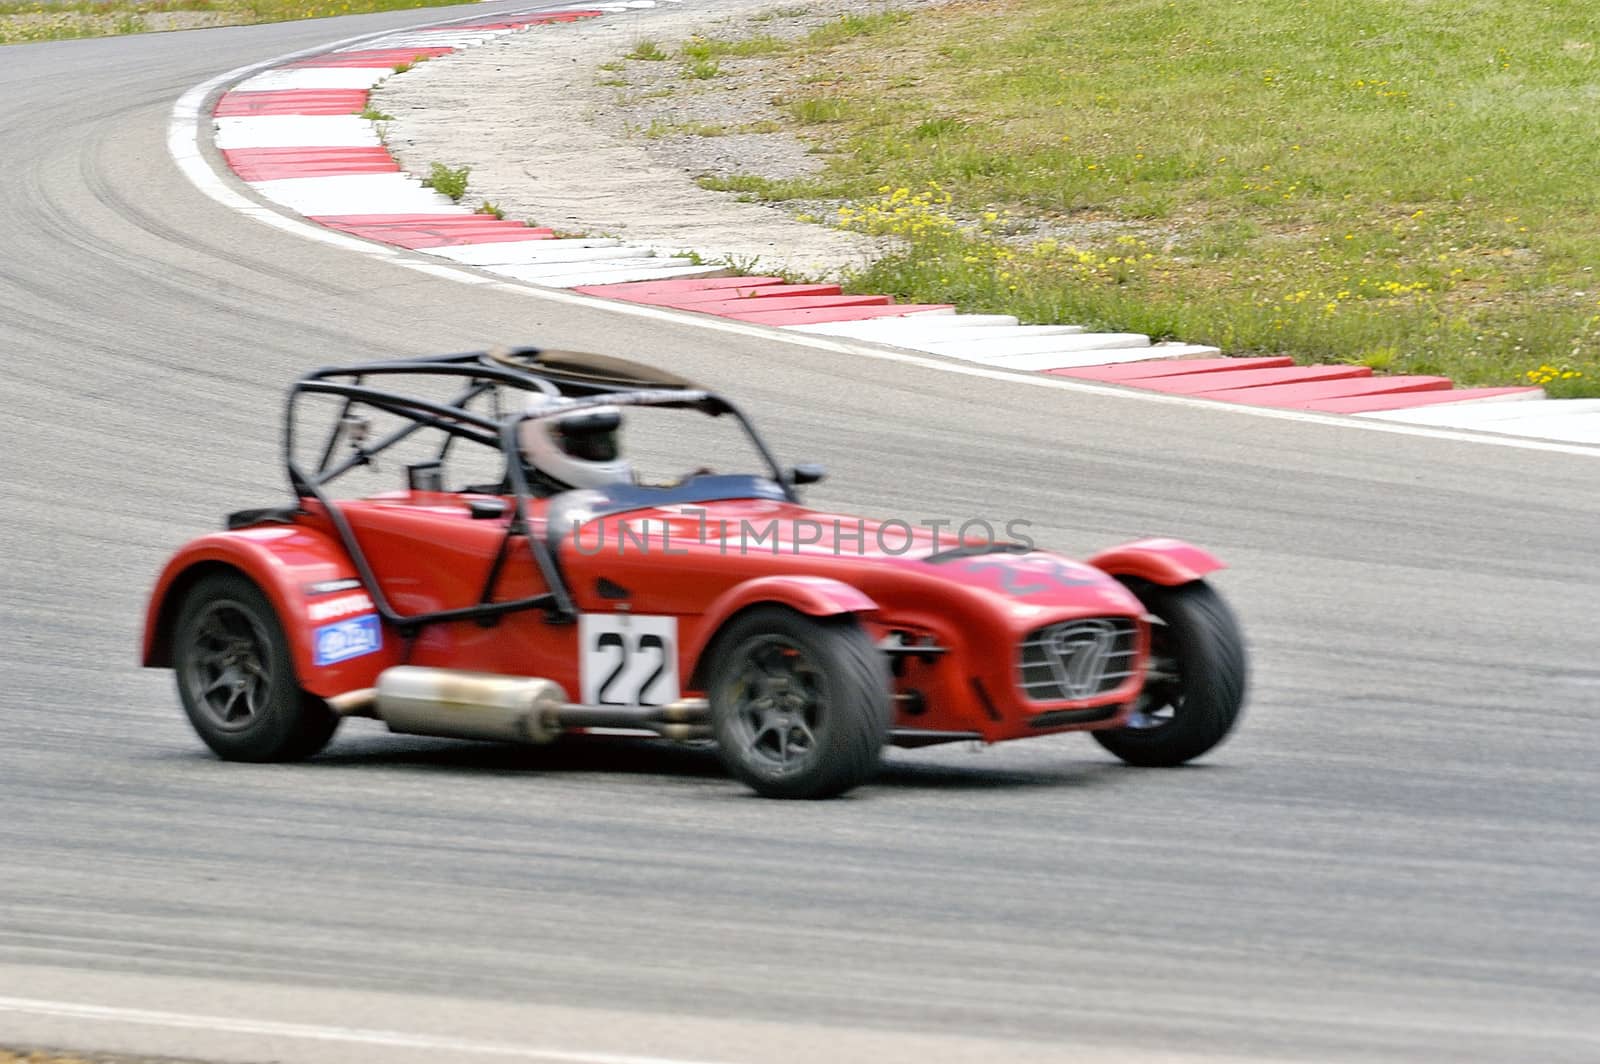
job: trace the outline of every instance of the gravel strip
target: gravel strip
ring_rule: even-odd
[[[792,56],[717,59],[718,77],[687,78],[675,49],[694,34],[735,40],[761,35],[796,37],[863,4],[833,0],[778,7],[770,0],[734,0],[709,7],[691,2],[682,8],[661,8],[533,29],[413,69],[387,81],[372,95],[373,107],[389,116],[384,138],[405,170],[425,174],[433,162],[472,167],[465,203],[492,202],[511,216],[565,232],[622,237],[670,253],[689,249],[743,269],[822,278],[868,262],[886,242],[798,219],[797,214],[830,217],[837,204],[759,204],[697,186],[699,175],[744,173],[779,178],[812,173],[824,159],[789,129],[774,99],[803,85],[804,61]],[[632,60],[606,71],[646,39],[674,57],[659,61]],[[871,11],[928,6],[928,0],[874,2]]]

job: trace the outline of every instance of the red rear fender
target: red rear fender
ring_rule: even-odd
[[[1176,586],[1197,580],[1224,567],[1222,562],[1205,550],[1179,540],[1163,538],[1149,538],[1126,543],[1099,553],[1088,559],[1088,563],[1114,577],[1131,577],[1166,586]]]
[[[307,677],[311,666],[308,624],[308,597],[323,597],[323,585],[342,586],[352,582],[356,573],[337,544],[318,531],[295,525],[271,525],[205,535],[192,541],[179,550],[163,569],[148,604],[141,660],[145,666],[169,667],[172,663],[172,634],[188,590],[210,573],[236,571],[257,585],[271,602],[293,650],[299,676]],[[359,583],[345,589],[344,594],[360,594]]]

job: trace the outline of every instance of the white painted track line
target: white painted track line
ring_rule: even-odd
[[[382,146],[372,124],[355,115],[319,116],[273,115],[216,118],[216,146],[221,149],[280,147],[371,147]]]
[[[548,1064],[710,1064],[706,1061],[683,1058],[581,1051],[366,1028],[297,1023],[193,1013],[94,1005],[14,997],[0,997],[0,1012],[63,1018],[86,1023],[115,1023],[180,1030],[232,1033],[260,1039],[280,1039],[304,1042],[342,1043],[366,1047],[376,1054],[383,1049],[433,1051],[448,1059],[459,1054],[520,1059]]]

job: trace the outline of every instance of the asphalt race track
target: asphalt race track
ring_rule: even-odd
[[[0,407],[5,465],[0,490],[0,1041],[238,1060],[678,1060],[1203,1059],[1572,1061],[1600,1059],[1600,861],[1599,462],[1595,458],[1238,415],[1223,410],[1035,388],[651,321],[439,280],[260,225],[205,198],[175,169],[164,142],[173,100],[230,67],[427,16],[401,14],[0,49]],[[1167,773],[1123,769],[1083,736],[990,748],[894,753],[880,782],[836,803],[758,801],[699,752],[617,742],[565,755],[389,736],[370,721],[349,724],[326,756],[300,766],[250,767],[213,761],[188,730],[167,675],[135,667],[144,598],[167,552],[232,509],[277,502],[285,491],[277,456],[281,391],[292,374],[329,361],[462,349],[505,340],[590,348],[654,360],[743,398],[785,455],[831,466],[814,504],[906,518],[1028,517],[1048,545],[1079,551],[1149,532],[1185,535],[1232,563],[1219,580],[1251,635],[1256,684],[1243,730],[1203,764]]]

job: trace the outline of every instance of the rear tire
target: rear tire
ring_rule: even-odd
[[[1227,737],[1241,713],[1247,684],[1247,664],[1242,633],[1230,609],[1218,594],[1201,580],[1175,587],[1129,582],[1129,587],[1159,622],[1152,624],[1152,647],[1145,688],[1126,727],[1091,733],[1102,746],[1128,764],[1143,767],[1168,767],[1186,763],[1212,749]]]
[[[721,759],[730,773],[767,798],[816,799],[838,796],[868,780],[878,769],[891,721],[890,677],[881,653],[853,617],[818,620],[779,606],[762,606],[736,617],[717,637],[710,661],[708,690],[714,731]]]
[[[186,595],[174,633],[174,670],[181,702],[198,736],[219,756],[228,760],[263,762],[300,760],[318,753],[331,738],[341,719],[320,699],[303,691],[298,685],[288,644],[272,604],[255,584],[237,573],[220,573],[202,578]]]

